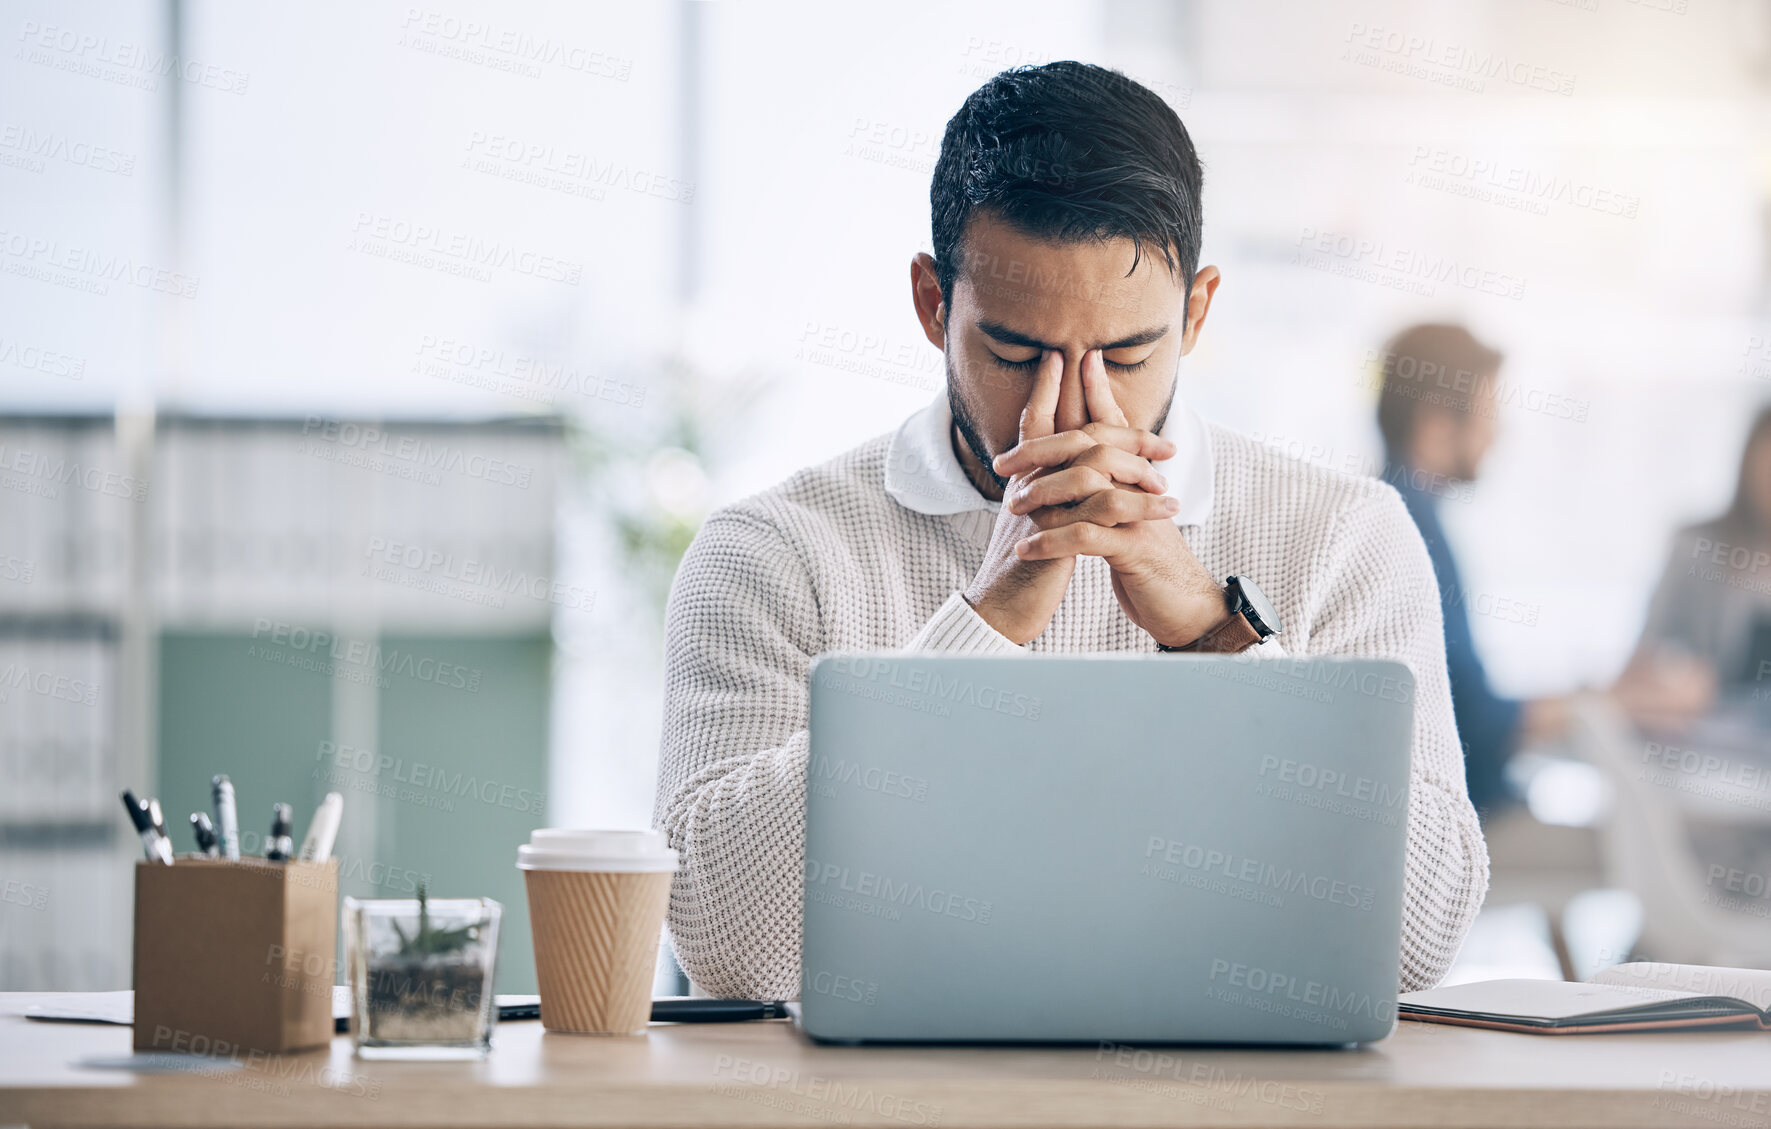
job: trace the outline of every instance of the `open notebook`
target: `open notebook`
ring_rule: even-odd
[[[1771,1030],[1771,971],[1657,963],[1631,963],[1612,967],[1583,982],[1536,980],[1496,980],[1456,985],[1403,994],[1398,999],[1399,1018],[1544,1034],[1574,1034],[1655,1030],[1703,1026],[1749,1026]]]

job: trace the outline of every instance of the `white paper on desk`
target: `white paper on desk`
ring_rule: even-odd
[[[23,1014],[29,1019],[47,1022],[101,1023],[129,1026],[133,1024],[133,990],[60,994],[55,1005],[30,1005]],[[333,1019],[348,1018],[350,1014],[351,997],[349,985],[334,985],[332,992]]]
[[[95,1023],[129,1026],[133,1024],[133,990],[107,992],[69,993],[58,994],[56,1005],[31,1005],[22,1013],[29,1019],[41,1021]]]
[[[1547,1020],[1560,1020],[1635,1008],[1648,1004],[1692,998],[1693,993],[1630,986],[1530,979],[1504,979],[1462,984],[1402,994],[1397,1001],[1402,1005],[1495,1016]]]
[[[23,1013],[28,1019],[44,1022],[94,1023],[129,1026],[133,1025],[133,990],[108,992],[76,993],[60,993],[55,1005],[29,1005]],[[349,1019],[351,1012],[351,988],[347,985],[334,985],[332,992],[332,1010],[335,1021]],[[500,994],[495,997],[497,1007],[533,1007],[539,1004],[539,995]]]

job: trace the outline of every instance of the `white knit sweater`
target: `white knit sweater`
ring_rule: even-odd
[[[821,651],[901,649],[981,654],[1028,652],[1154,652],[1157,646],[1117,606],[1104,560],[1081,557],[1065,599],[1044,634],[1020,649],[978,617],[960,595],[982,563],[997,509],[969,486],[946,438],[951,420],[943,396],[899,429],[710,516],[688,551],[673,586],[667,619],[665,710],[655,820],[682,855],[668,919],[678,958],[696,985],[717,996],[796,999],[800,982],[809,664]],[[1291,460],[1245,436],[1205,423],[1177,402],[1165,432],[1182,450],[1161,467],[1183,505],[1176,519],[1200,563],[1214,576],[1249,575],[1277,606],[1286,653],[1391,658],[1407,663],[1416,681],[1400,988],[1405,991],[1436,985],[1450,965],[1487,889],[1488,855],[1466,788],[1450,699],[1437,586],[1424,543],[1391,487]]]

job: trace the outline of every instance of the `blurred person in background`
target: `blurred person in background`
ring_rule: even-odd
[[[1638,722],[1658,727],[1676,726],[1712,709],[1719,699],[1743,699],[1762,728],[1771,713],[1771,405],[1760,410],[1749,429],[1731,505],[1719,516],[1679,532],[1654,595],[1638,646],[1616,688],[1619,701]]]
[[[1719,763],[1716,779],[1740,778],[1745,762],[1771,759],[1771,576],[1771,405],[1759,411],[1748,431],[1732,501],[1720,515],[1677,532],[1635,652],[1615,688],[1615,698],[1638,727],[1677,757],[1700,754]],[[1713,814],[1681,820],[1686,844],[1705,867],[1760,877],[1771,873],[1771,828]]]
[[[1517,799],[1505,776],[1508,760],[1522,743],[1555,738],[1567,728],[1567,699],[1515,700],[1494,693],[1473,637],[1468,613],[1472,602],[1441,522],[1440,507],[1445,498],[1459,498],[1476,477],[1496,435],[1496,384],[1503,356],[1459,325],[1425,324],[1407,328],[1391,339],[1380,356],[1382,381],[1377,416],[1386,452],[1385,480],[1397,489],[1426,543],[1438,581],[1455,719],[1464,750],[1466,779],[1471,800],[1485,819]]]

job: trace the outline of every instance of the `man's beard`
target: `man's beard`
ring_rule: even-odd
[[[972,455],[996,484],[999,492],[1006,496],[1009,479],[997,473],[993,466],[994,457],[977,426],[976,420],[959,389],[949,360],[946,367],[949,404],[954,422]]]
[[[1009,479],[997,473],[992,465],[998,452],[991,452],[978,426],[976,417],[961,391],[948,353],[943,349],[949,404],[954,422],[972,455],[996,484],[999,491],[1006,495]],[[1154,427],[1149,430],[1156,434],[1161,434],[1172,406],[1179,379],[1171,381],[1169,393]]]

